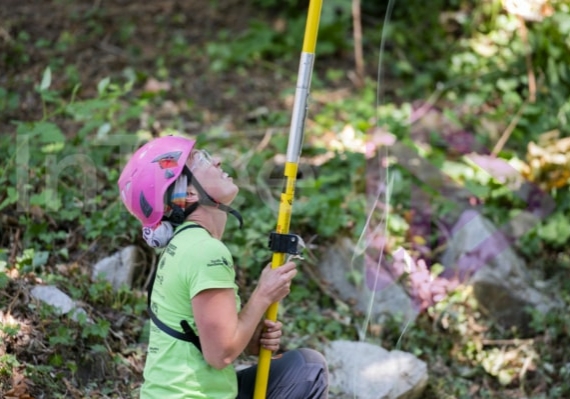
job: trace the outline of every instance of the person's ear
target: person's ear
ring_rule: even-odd
[[[196,191],[193,187],[190,187],[187,192],[186,199],[186,203],[189,204],[195,203],[198,202],[199,198],[199,197]]]

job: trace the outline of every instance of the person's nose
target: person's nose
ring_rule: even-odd
[[[222,162],[221,163],[221,158],[217,156],[213,156],[212,159],[213,165],[216,167],[220,167]]]

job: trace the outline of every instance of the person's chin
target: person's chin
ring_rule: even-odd
[[[234,201],[237,196],[239,192],[239,190],[236,185],[236,191],[226,196],[225,197],[223,201],[221,201],[222,203],[228,206]]]

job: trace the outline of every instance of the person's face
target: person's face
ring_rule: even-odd
[[[217,157],[212,157],[204,150],[193,150],[187,162],[187,166],[203,188],[209,195],[217,201],[228,206],[234,200],[238,193],[239,189],[233,182],[233,179],[221,169],[221,160]]]

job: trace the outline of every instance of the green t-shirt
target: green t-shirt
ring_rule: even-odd
[[[186,320],[198,335],[190,300],[202,290],[216,288],[233,288],[236,296],[236,307],[239,312],[240,304],[231,254],[225,245],[202,228],[189,228],[176,235],[165,249],[158,264],[155,282],[151,298],[151,308],[160,320],[171,328],[181,331],[180,320]],[[207,364],[201,352],[191,343],[176,339],[163,332],[151,322],[149,345],[144,372],[144,382],[140,394],[140,399],[234,399],[237,395],[237,380],[233,365],[219,371]],[[192,223],[188,222],[176,228],[178,230]]]

